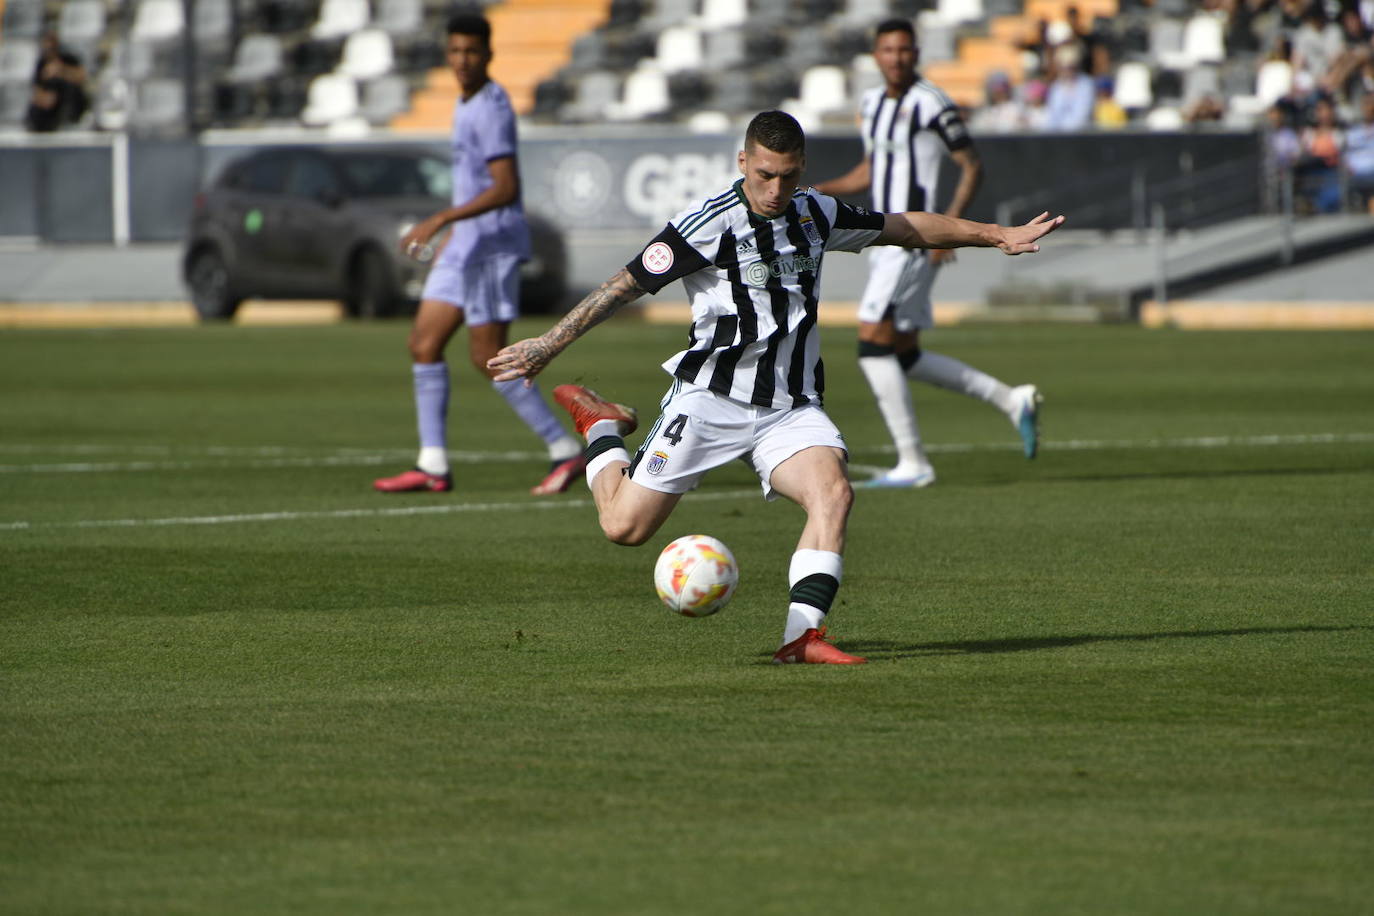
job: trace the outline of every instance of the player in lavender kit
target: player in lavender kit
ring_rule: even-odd
[[[691,345],[662,364],[673,380],[657,420],[632,461],[622,439],[638,426],[635,412],[578,385],[560,385],[552,392],[587,439],[587,476],[604,534],[615,543],[633,546],[646,542],[667,519],[682,496],[710,470],[742,457],[756,470],[768,500],[780,495],[802,506],[807,519],[788,569],[788,612],[776,663],[853,664],[865,662],[825,641],[823,624],[840,584],[847,520],[852,502],[843,438],[820,406],[824,381],[817,322],[821,264],[826,251],[856,251],[873,244],[907,248],[996,247],[1011,255],[1039,250],[1036,241],[1063,223],[1045,213],[1021,227],[1001,227],[921,212],[871,213],[799,185],[805,166],[805,136],[794,118],[772,110],[752,119],[737,161],[743,177],[718,194],[678,214],[627,266],[578,304],[545,335],[508,345],[490,363],[501,379],[532,378],[569,344],[622,306],[681,278],[692,304]]]
[[[551,472],[530,492],[537,494],[563,492],[584,467],[579,441],[568,434],[542,398],[538,388],[518,382],[496,382],[486,363],[507,343],[509,324],[518,314],[519,264],[530,257],[530,237],[520,198],[515,116],[505,91],[487,76],[491,55],[489,23],[478,15],[456,15],[448,21],[446,56],[461,88],[453,119],[453,205],[416,224],[401,240],[402,249],[413,258],[431,253],[430,242],[450,224],[455,224],[427,279],[408,342],[413,361],[414,392],[421,448],[414,470],[375,481],[374,488],[382,492],[447,491],[453,488],[448,458],[446,423],[451,380],[443,353],[450,338],[465,322],[469,328],[469,358],[526,424],[547,443]]]
[[[1002,411],[1021,435],[1025,456],[1032,459],[1037,452],[1040,393],[1034,385],[1011,386],[954,358],[921,349],[920,331],[933,325],[931,290],[940,265],[953,260],[953,250],[912,250],[884,245],[870,252],[871,272],[859,306],[859,364],[873,392],[897,450],[898,465],[863,485],[883,487],[923,487],[935,482],[935,472],[923,448],[907,381],[909,377],[986,401]],[[944,215],[960,218],[981,181],[981,164],[958,109],[944,92],[916,72],[919,51],[910,21],[892,18],[876,27],[873,54],[885,83],[863,94],[860,119],[866,155],[848,174],[816,185],[823,194],[845,195],[872,189],[873,208],[886,212],[934,209],[943,152],[947,150],[960,170],[960,179]]]

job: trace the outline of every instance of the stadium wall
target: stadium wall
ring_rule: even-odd
[[[121,135],[0,139],[0,239],[24,239],[47,243],[175,242],[183,236],[196,192],[213,178],[226,162],[251,149],[302,141],[299,136],[233,134],[196,140],[131,139]],[[1253,175],[1253,213],[1263,210],[1261,138],[1257,133],[1170,133],[980,136],[978,146],[985,164],[985,179],[969,217],[989,221],[1009,213],[1021,220],[1044,208],[1069,214],[1078,229],[1118,229],[1140,224],[1140,192],[1188,172],[1230,165],[1243,185]],[[736,177],[737,137],[661,132],[652,135],[553,130],[529,132],[520,145],[526,205],[568,233],[656,230],[678,210]],[[817,181],[847,171],[862,155],[858,139],[848,134],[812,136],[808,153],[808,177]],[[387,139],[369,143],[446,150],[446,138]],[[1186,225],[1186,213],[1170,214],[1170,225]],[[952,185],[954,168],[946,168],[943,177]]]

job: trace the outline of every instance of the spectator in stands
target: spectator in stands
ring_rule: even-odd
[[[1128,114],[1114,98],[1114,81],[1109,77],[1100,77],[1095,82],[1097,94],[1093,114],[1093,121],[1096,127],[1103,129],[1118,129],[1126,125],[1129,120]]]
[[[1009,77],[1001,71],[994,71],[988,78],[985,85],[986,104],[975,112],[969,123],[975,132],[986,133],[1007,133],[1023,130],[1027,123],[1025,107],[1015,98]]]
[[[1356,98],[1368,91],[1374,91],[1374,80],[1360,79],[1367,66],[1374,61],[1374,34],[1355,8],[1344,10],[1341,21],[1344,46],[1323,75],[1322,86],[1328,91],[1347,98]]]
[[[1034,78],[1025,82],[1022,87],[1022,98],[1024,105],[1026,129],[1037,132],[1048,130],[1047,84],[1039,78]]]
[[[1304,15],[1303,22],[1293,35],[1293,66],[1318,79],[1325,76],[1330,68],[1345,50],[1345,41],[1340,27],[1328,20],[1321,3],[1312,2]]]
[[[1183,113],[1184,121],[1190,125],[1197,125],[1221,121],[1225,115],[1225,103],[1216,93],[1208,92],[1198,97],[1187,106]]]
[[[1091,126],[1096,95],[1093,79],[1081,71],[1080,50],[1072,45],[1064,45],[1055,51],[1057,74],[1049,86],[1046,101],[1046,129],[1053,131],[1071,131],[1082,130]]]
[[[86,74],[79,57],[62,47],[55,33],[47,32],[41,38],[41,50],[32,82],[32,92],[26,119],[28,129],[35,132],[49,132],[77,123],[85,113],[89,105],[89,99],[85,89]]]
[[[1295,169],[1295,174],[1299,177],[1303,196],[1310,200],[1315,210],[1321,213],[1334,213],[1341,209],[1340,171],[1344,141],[1344,135],[1338,120],[1334,102],[1329,96],[1322,95],[1317,98],[1313,106],[1312,124],[1300,133],[1302,154]]]
[[[1374,216],[1374,92],[1363,95],[1361,103],[1362,122],[1352,127],[1346,132],[1344,161],[1349,177],[1349,188],[1358,196],[1369,213]]]

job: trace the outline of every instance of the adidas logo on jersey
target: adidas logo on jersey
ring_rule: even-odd
[[[753,241],[747,238],[740,241],[737,246],[737,252],[743,253],[748,252],[753,252],[756,250]]]

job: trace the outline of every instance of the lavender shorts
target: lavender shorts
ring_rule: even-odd
[[[442,301],[464,310],[466,323],[471,326],[493,323],[507,323],[517,319],[519,312],[519,257],[503,256],[465,263],[445,260],[442,256],[436,260],[427,277],[421,299]]]

